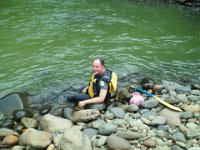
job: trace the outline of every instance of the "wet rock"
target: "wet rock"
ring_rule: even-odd
[[[176,145],[177,145],[183,148],[186,148],[186,144],[178,141],[177,140]]]
[[[162,130],[157,130],[157,135],[158,137],[162,137],[162,138],[167,136],[167,132],[166,132]]]
[[[161,92],[162,96],[163,95],[168,93],[167,89],[162,89]]]
[[[52,142],[52,138],[53,138],[51,134],[48,132],[42,131],[38,131],[32,128],[28,128],[30,129],[27,129],[24,133],[20,135],[19,145],[25,145],[35,148],[45,148]]]
[[[158,106],[158,101],[154,99],[150,99],[150,100],[145,101],[142,103],[142,107],[147,108],[154,108]]]
[[[140,118],[142,122],[148,125],[152,124],[150,123],[152,122],[148,119],[144,117],[142,117]]]
[[[107,144],[110,150],[111,149],[120,149],[127,150],[131,149],[131,147],[130,143],[126,140],[120,137],[112,135],[113,136],[109,136],[107,140]]]
[[[178,93],[183,93],[190,92],[191,91],[191,87],[189,86],[183,86],[179,84],[174,82],[170,82],[165,80],[162,80],[162,84],[165,86],[165,90],[166,88],[169,92],[169,90],[173,90],[177,92]]]
[[[187,94],[177,94],[176,99],[180,101],[178,102],[187,103],[188,103],[188,99],[186,95]]]
[[[191,90],[190,93],[194,95],[200,96],[200,90]]]
[[[114,119],[114,114],[108,111],[105,111],[107,112],[103,115],[104,119],[109,119],[110,120]]]
[[[32,118],[24,117],[21,119],[21,122],[25,128],[36,128],[38,124],[37,120]]]
[[[97,129],[102,125],[106,123],[104,120],[98,119],[96,120],[91,123],[91,127],[95,129]]]
[[[139,139],[141,137],[139,132],[132,132],[128,130],[129,131],[120,131],[117,133],[117,137],[118,136],[127,140],[132,140]]]
[[[4,137],[9,135],[20,136],[18,135],[20,134],[15,131],[10,129],[4,128],[0,128],[0,137]]]
[[[93,141],[94,145],[98,148],[99,148],[106,144],[107,140],[107,137],[105,136],[96,136],[96,137]]]
[[[200,147],[191,147],[189,148],[187,149],[189,150],[200,150]]]
[[[194,117],[196,118],[200,118],[200,112],[194,112]]]
[[[176,141],[177,143],[177,141],[181,142],[186,143],[186,139],[185,135],[181,132],[180,131],[176,131],[172,136]]]
[[[188,119],[193,117],[193,112],[188,111],[186,112],[182,112],[180,113],[180,117],[183,119]]]
[[[0,99],[0,112],[6,114],[12,114],[14,110],[24,109],[25,108],[29,108],[28,101],[27,99],[27,101],[23,100],[20,96],[20,94],[10,94]]]
[[[124,119],[120,119],[116,118],[117,119],[112,120],[112,124],[118,125],[117,126],[117,127],[122,128],[126,128],[127,124],[128,124]]]
[[[169,99],[171,96],[167,93],[164,94],[160,96],[164,99]]]
[[[165,101],[171,104],[176,104],[180,103],[180,101],[174,97],[167,97],[169,98],[164,98]]]
[[[27,117],[32,118],[33,116],[33,112],[29,110],[23,109],[19,109],[21,110],[15,110],[13,113],[13,118],[14,120],[19,122],[19,120],[20,122],[23,117]]]
[[[182,148],[176,145],[173,145],[172,148],[172,150],[184,150],[184,148]]]
[[[92,150],[92,145],[89,137],[77,129],[73,128],[69,128],[71,129],[66,130],[60,140],[58,148],[61,150]]]
[[[180,126],[181,125],[180,114],[179,112],[174,111],[167,108],[163,109],[160,113],[160,115],[166,117],[167,121],[167,124],[171,125],[175,127],[176,126]]]
[[[187,127],[186,134],[187,138],[191,138],[189,139],[193,138],[198,137],[200,136],[200,126],[194,123],[187,123],[186,126]]]
[[[193,84],[192,87],[194,89],[196,89],[200,90],[200,85],[196,84]]]
[[[164,85],[153,85],[152,89],[153,91],[153,93],[160,94],[163,89],[164,89]]]
[[[55,150],[55,146],[52,144],[50,144],[47,149],[48,150]]]
[[[110,110],[111,114],[112,112],[116,119],[117,118],[124,118],[125,117],[125,113],[123,109],[116,107],[112,107]]]
[[[17,124],[14,128],[15,131],[19,133],[22,133],[24,128],[25,127],[21,124]]]
[[[138,111],[139,107],[137,105],[133,104],[129,105],[128,105],[125,110],[129,112],[134,112]]]
[[[8,128],[13,129],[15,125],[13,120],[5,120],[7,121],[3,122],[1,126],[4,128]]]
[[[105,109],[106,105],[103,103],[99,103],[101,104],[92,104],[86,105],[86,109],[95,109],[101,111],[103,111]]]
[[[109,123],[105,123],[107,124],[103,124],[99,127],[98,132],[100,135],[106,135],[107,136],[113,133],[116,133],[117,131],[117,126],[113,124]]]
[[[52,108],[52,106],[48,104],[43,105],[39,110],[39,113],[42,115],[44,115],[48,113],[49,113]]]
[[[159,130],[168,131],[170,127],[170,125],[161,125],[156,128]]]
[[[32,95],[28,96],[29,103],[33,105],[34,104],[41,104],[45,102],[45,100],[42,96],[38,95]]]
[[[164,125],[166,122],[166,117],[162,116],[157,116],[151,121],[151,125],[156,125],[156,126],[160,125]]]
[[[48,132],[56,132],[65,130],[72,127],[73,126],[73,122],[70,120],[55,116],[48,114],[47,114],[43,116],[40,122],[41,129]]]
[[[169,94],[174,97],[178,94],[173,90],[169,90]]]
[[[200,96],[190,95],[188,96],[187,96],[190,101],[192,102],[196,102],[200,101]]]
[[[83,133],[87,135],[91,138],[96,135],[97,135],[98,131],[96,129],[90,128],[86,128],[88,129],[84,129],[83,132]]]
[[[170,90],[175,90],[176,89],[176,85],[178,85],[178,84],[174,82],[170,82],[165,80],[162,80],[162,84],[164,85],[165,89],[169,91]]]
[[[144,146],[148,147],[146,148],[151,148],[156,147],[156,142],[155,138],[151,138],[144,141]]]
[[[0,148],[3,147],[10,147],[18,143],[19,139],[19,137],[14,135],[9,135],[5,137],[0,144]]]
[[[179,93],[189,93],[191,90],[191,86],[182,86],[180,85],[176,87],[176,92]]]
[[[199,104],[196,104],[192,105],[183,105],[182,108],[184,111],[196,112],[200,112],[200,105]]]
[[[129,92],[127,88],[118,88],[117,93],[117,98],[119,101],[128,100],[129,100],[132,96]]]
[[[171,140],[168,140],[156,139],[156,142],[158,146],[164,146],[162,147],[166,146],[170,146],[170,148],[173,144]]]
[[[164,146],[155,146],[157,147],[153,150],[171,150],[171,147],[170,149],[171,145],[170,147],[166,145],[162,145]]]
[[[59,145],[60,140],[63,135],[64,134],[59,134],[55,136],[54,135],[53,142],[56,147],[60,146]]]
[[[150,127],[144,124],[140,119],[136,119],[136,120],[131,118],[127,120],[128,123],[130,127],[134,128],[135,130],[136,131],[140,129],[140,130],[147,129],[145,130],[150,130]]]
[[[12,149],[13,150],[26,150],[26,146],[22,146],[16,145],[17,146],[13,146]]]
[[[157,115],[157,113],[149,110],[148,110],[144,112],[142,112],[142,117],[143,117],[150,120],[154,119]]]
[[[84,122],[93,120],[97,118],[99,118],[97,117],[101,114],[100,113],[98,110],[92,109],[89,109],[85,110],[77,111],[73,113],[73,117],[72,118],[74,119],[71,119],[75,122]]]
[[[62,114],[66,119],[72,120],[73,108],[71,107],[65,107],[64,109],[63,107]]]

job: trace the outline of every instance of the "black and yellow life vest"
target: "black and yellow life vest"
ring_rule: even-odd
[[[104,80],[103,78],[101,79],[109,84],[109,90],[107,95],[109,94],[110,96],[112,92],[116,92],[117,88],[117,74],[114,72],[110,71],[110,76],[111,76],[108,82],[108,80]],[[95,75],[93,73],[92,76],[90,80],[88,91],[89,95],[92,97],[98,96],[96,95],[95,94],[94,89],[93,85],[94,86],[95,79]]]

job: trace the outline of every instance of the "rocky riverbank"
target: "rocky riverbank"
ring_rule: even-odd
[[[153,89],[148,89],[148,92],[152,92],[156,93],[167,102],[181,109],[181,112],[170,109],[153,98],[140,93],[145,102],[137,103],[133,103],[129,104],[129,100],[134,96],[131,94],[135,92],[131,85],[140,86],[141,78],[134,74],[122,77],[119,81],[117,96],[112,99],[112,103],[104,109],[104,105],[93,106],[89,109],[81,110],[73,110],[71,106],[65,101],[65,95],[63,91],[56,90],[50,94],[54,100],[48,99],[44,100],[45,94],[43,97],[36,95],[24,94],[11,94],[5,97],[0,100],[0,110],[3,111],[0,115],[0,148],[16,150],[28,149],[33,150],[42,149],[55,150],[53,149],[68,150],[82,150],[103,149],[144,150],[150,149],[155,150],[200,150],[200,84],[199,80],[187,80],[187,82],[178,83],[164,80],[160,81]],[[16,102],[11,106],[12,101]],[[58,103],[52,103],[56,101]]]
[[[160,0],[163,2],[173,4],[179,4],[183,6],[189,7],[198,8],[200,7],[200,0]]]

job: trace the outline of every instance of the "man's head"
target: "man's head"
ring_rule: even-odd
[[[102,75],[105,71],[104,60],[101,58],[95,58],[93,61],[93,70],[94,74],[97,74]]]

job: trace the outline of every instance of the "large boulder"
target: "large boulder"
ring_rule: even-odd
[[[60,140],[58,148],[60,149],[58,150],[92,150],[92,146],[89,136],[88,136],[84,134],[79,130],[75,128],[71,128],[67,130],[66,130]]]
[[[73,122],[70,120],[55,116],[54,116],[50,114],[47,114],[43,116],[40,122],[41,129],[48,132],[56,132],[63,131],[69,128],[73,127]]]
[[[25,109],[29,108],[28,99],[24,98],[26,97],[26,93],[20,93],[22,94],[14,93],[12,94],[10,94],[0,99],[0,112],[4,114],[12,114],[14,110],[24,109],[27,108]]]
[[[24,133],[20,135],[20,138],[19,145],[25,145],[35,148],[44,148],[51,144],[53,138],[51,134],[47,132],[43,131],[38,131],[32,128],[28,128],[30,129],[27,129]]]
[[[98,110],[94,109],[85,109],[87,110],[83,110],[77,111],[73,113],[73,118],[71,119],[75,122],[84,122],[94,120],[100,115],[100,112]]]

